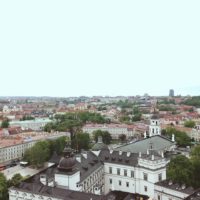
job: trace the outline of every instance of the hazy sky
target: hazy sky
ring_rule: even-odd
[[[113,0],[31,0],[0,0],[0,83],[1,87],[0,96],[11,95],[59,96],[102,95],[134,95],[147,93],[151,95],[168,95],[169,88],[174,88],[176,94],[193,94],[200,95],[200,0],[127,0],[123,1]]]

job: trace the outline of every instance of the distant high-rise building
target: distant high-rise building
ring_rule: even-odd
[[[174,97],[174,90],[172,89],[169,90],[169,95],[170,97]]]

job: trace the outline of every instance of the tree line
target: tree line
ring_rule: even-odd
[[[89,122],[92,123],[96,123],[100,124],[105,123],[109,123],[110,121],[103,116],[98,113],[82,112],[76,112],[72,113],[67,113],[63,115],[57,114],[59,115],[55,115],[53,119],[54,121],[49,123],[45,125],[44,130],[45,131],[49,132],[53,130],[56,131],[68,131],[73,135],[75,132],[80,131],[83,125]]]
[[[191,152],[191,158],[188,158],[183,155],[179,155],[173,158],[172,159],[167,168],[167,179],[180,184],[184,184],[187,186],[191,186],[196,189],[200,187],[200,175],[199,171],[200,167],[200,145],[199,145],[195,147],[194,147]]]
[[[9,199],[8,190],[9,187],[16,186],[20,184],[23,179],[23,177],[19,174],[15,174],[11,179],[7,180],[3,173],[0,172],[0,200],[7,200]]]
[[[175,136],[175,139],[178,146],[183,147],[191,146],[192,144],[191,145],[191,140],[190,138],[185,132],[181,131],[178,130],[173,127],[169,127],[167,128],[162,130],[162,134],[166,136],[167,137],[172,138],[172,134],[176,135]]]
[[[29,163],[31,165],[38,168],[43,166],[44,163],[50,159],[50,158],[54,151],[55,152],[60,156],[65,146],[67,139],[67,138],[63,136],[55,140],[49,140],[41,141],[37,142],[34,146],[26,150],[25,154],[23,159]]]

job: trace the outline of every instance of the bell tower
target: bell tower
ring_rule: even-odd
[[[158,115],[153,115],[151,119],[150,120],[149,133],[149,137],[151,137],[155,135],[161,135],[160,121]]]

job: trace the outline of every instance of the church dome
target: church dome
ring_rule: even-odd
[[[63,157],[60,161],[58,167],[59,169],[64,170],[72,170],[76,163],[76,159],[74,157],[70,157],[66,158],[68,157]]]

